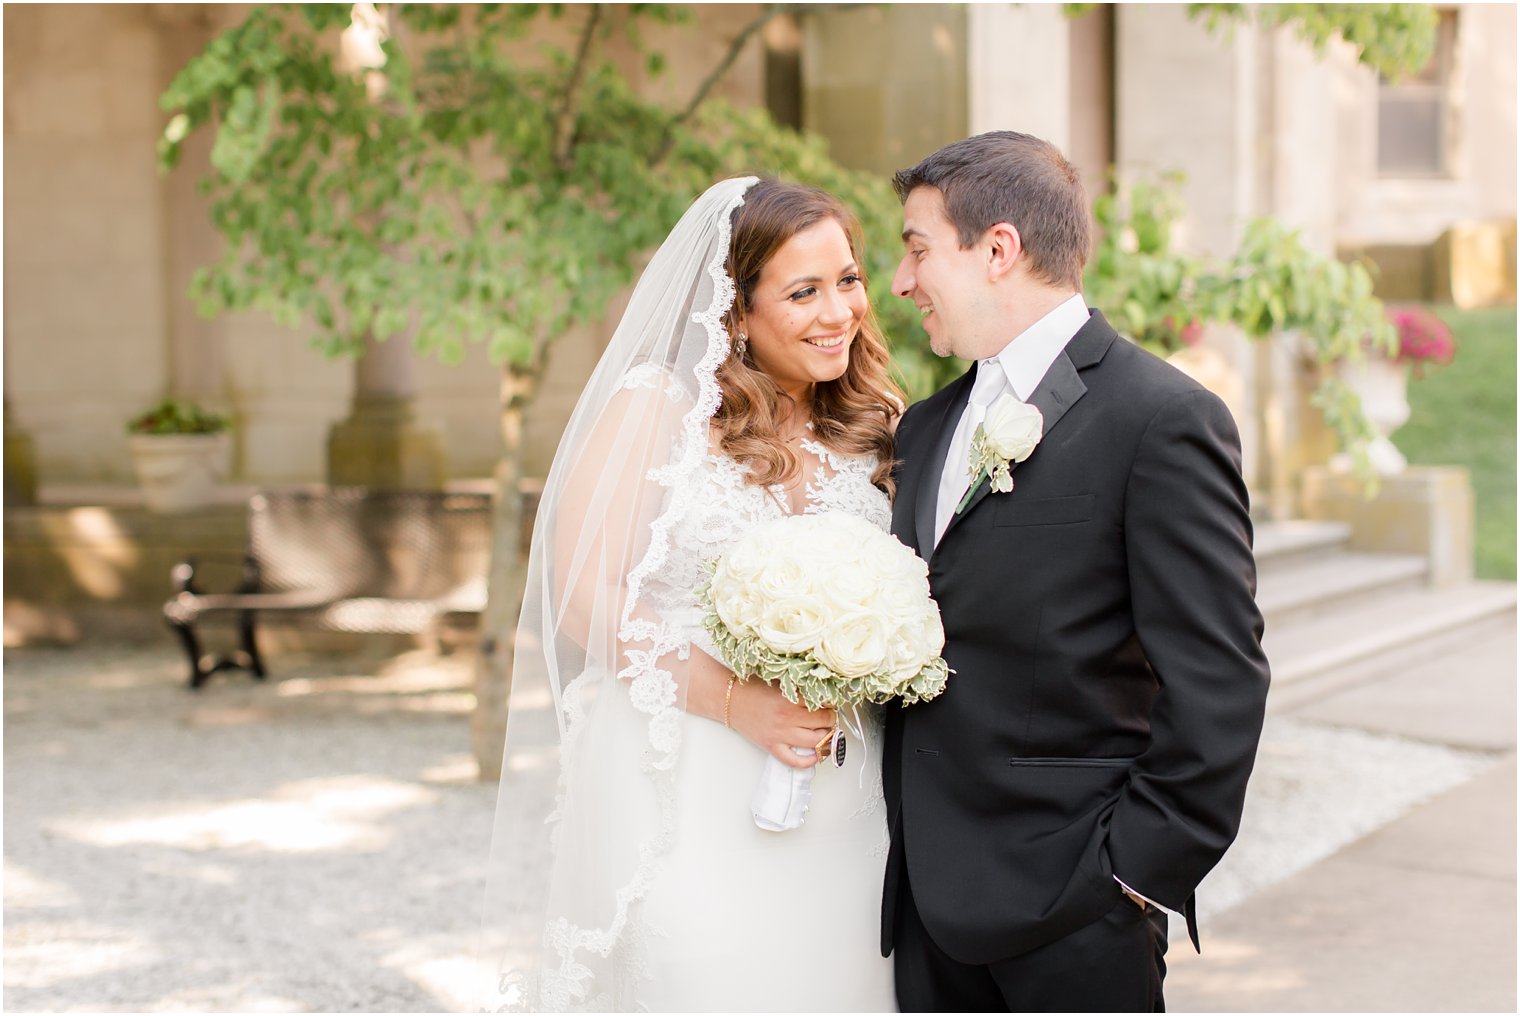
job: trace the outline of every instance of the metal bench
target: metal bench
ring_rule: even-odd
[[[199,587],[196,557],[179,562],[170,573],[175,593],[163,606],[164,616],[182,642],[190,662],[190,688],[198,688],[221,669],[244,669],[260,680],[268,674],[257,644],[256,625],[261,617],[283,616],[303,625],[339,632],[414,634],[439,631],[445,624],[476,623],[485,603],[492,514],[489,494],[332,488],[259,492],[249,500],[248,549],[241,563],[241,579],[233,593],[208,592]],[[240,649],[226,655],[204,655],[196,626],[205,620],[236,623]]]

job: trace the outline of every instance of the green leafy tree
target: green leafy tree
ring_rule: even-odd
[[[1322,55],[1333,40],[1340,39],[1356,48],[1359,61],[1389,78],[1398,78],[1418,71],[1428,63],[1434,51],[1438,18],[1433,5],[1378,3],[1326,4],[1299,3],[1191,3],[1186,5],[1188,17],[1202,22],[1210,31],[1229,33],[1239,23],[1253,23],[1266,28],[1287,27]],[[1062,5],[1067,16],[1080,16],[1099,5],[1091,3],[1069,3]]]
[[[1373,433],[1357,398],[1333,368],[1338,363],[1358,360],[1371,350],[1393,353],[1397,337],[1373,291],[1373,280],[1364,265],[1340,261],[1307,248],[1298,232],[1267,216],[1248,222],[1236,251],[1226,260],[1196,257],[1175,249],[1172,237],[1183,210],[1178,173],[1144,180],[1102,194],[1093,205],[1100,232],[1084,280],[1084,294],[1092,305],[1109,309],[1119,331],[1163,358],[1196,341],[1204,324],[1233,325],[1253,340],[1270,341],[1292,334],[1319,369],[1319,386],[1311,397],[1367,481],[1373,476],[1364,448]]]
[[[1264,28],[1287,27],[1322,55],[1337,37],[1355,47],[1360,61],[1386,77],[1395,79],[1418,71],[1428,63],[1434,51],[1438,18],[1433,5],[1376,3],[1352,4],[1275,3],[1244,4],[1230,3],[1189,3],[1189,15],[1202,20],[1211,30],[1228,29],[1235,23],[1252,20]]]
[[[225,253],[196,274],[191,290],[205,314],[257,308],[285,326],[310,329],[315,344],[331,355],[358,354],[367,339],[407,342],[446,361],[459,361],[468,343],[483,343],[502,370],[501,427],[504,453],[497,471],[497,514],[477,691],[485,714],[503,716],[513,627],[520,602],[522,424],[558,339],[577,326],[595,322],[695,196],[717,178],[744,173],[773,174],[827,188],[860,213],[867,231],[868,271],[889,280],[899,243],[900,207],[887,181],[844,169],[829,159],[822,143],[776,126],[762,110],[740,110],[710,97],[713,87],[780,5],[763,7],[683,101],[663,105],[636,94],[616,62],[633,54],[656,74],[664,59],[639,41],[644,27],[684,20],[679,9],[654,5],[359,5],[257,6],[181,70],[160,101],[171,115],[159,148],[164,167],[176,165],[186,139],[199,130],[214,131],[208,192]],[[910,389],[926,391],[936,367],[924,351],[908,347],[896,357]],[[918,335],[904,301],[879,301],[890,335]],[[477,754],[487,775],[499,766],[499,726],[476,731]]]

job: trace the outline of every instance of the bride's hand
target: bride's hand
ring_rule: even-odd
[[[794,747],[812,749],[837,724],[834,710],[811,711],[788,701],[775,686],[758,680],[735,683],[730,711],[730,725],[745,738],[785,764],[797,768],[810,768],[818,762],[816,754],[800,755],[793,751]]]

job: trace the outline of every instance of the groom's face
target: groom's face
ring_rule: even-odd
[[[987,259],[979,243],[963,250],[956,231],[947,214],[942,192],[931,186],[919,186],[908,195],[904,207],[904,254],[895,274],[892,287],[894,294],[913,301],[918,309],[933,352],[940,356],[957,355],[974,359],[967,351],[976,347],[981,309],[987,304],[988,274]]]

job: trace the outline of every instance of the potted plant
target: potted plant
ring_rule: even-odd
[[[1369,342],[1363,359],[1342,362],[1341,369],[1345,382],[1359,397],[1363,413],[1376,432],[1367,450],[1373,465],[1380,474],[1393,475],[1402,472],[1408,461],[1390,440],[1391,434],[1409,420],[1410,410],[1407,395],[1408,378],[1412,370],[1418,378],[1427,366],[1449,363],[1455,352],[1455,341],[1449,328],[1428,308],[1412,305],[1388,307],[1387,317],[1395,332],[1395,342],[1390,348]]]
[[[127,423],[130,454],[148,509],[157,512],[182,512],[206,506],[212,502],[217,484],[227,476],[230,447],[227,418],[190,403],[172,398],[165,399]]]

